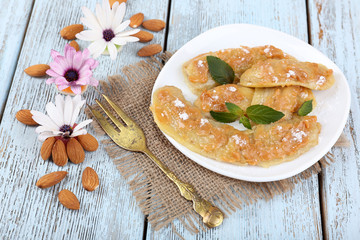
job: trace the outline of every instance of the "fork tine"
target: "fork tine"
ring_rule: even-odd
[[[106,107],[102,104],[101,103],[99,100],[95,99],[96,103],[102,108],[105,113],[119,129],[122,130],[124,129],[124,125],[117,119],[116,118]]]
[[[87,106],[90,110],[95,118],[106,133],[111,137],[114,135],[114,132],[118,132],[116,130],[107,120],[100,112],[92,108],[91,106],[87,105]]]
[[[106,95],[102,94],[102,95],[105,99],[115,111],[119,116],[127,125],[134,124],[134,121],[126,115],[126,113],[117,105],[108,97]]]

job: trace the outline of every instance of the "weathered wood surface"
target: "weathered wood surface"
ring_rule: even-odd
[[[18,58],[22,45],[30,15],[32,10],[33,0],[22,1],[22,0],[9,1],[5,0],[0,0],[0,71],[1,75],[0,84],[0,120],[2,115],[5,105],[12,79],[17,63]]]
[[[0,0],[0,75],[0,107],[6,106],[0,126],[0,236],[5,239],[144,239],[178,239],[171,226],[156,232],[146,223],[125,181],[120,175],[102,148],[93,153],[87,153],[85,163],[78,165],[70,164],[62,168],[40,158],[40,143],[35,141],[36,135],[33,127],[27,127],[14,120],[14,115],[19,109],[26,108],[43,111],[47,102],[54,99],[57,90],[44,84],[45,79],[32,78],[23,73],[24,69],[33,64],[50,62],[50,49],[61,50],[67,41],[60,38],[58,32],[62,27],[78,22],[82,14],[79,6],[87,6],[94,10],[95,1],[87,0],[59,0],[9,1]],[[153,18],[166,19],[170,13],[168,35],[163,31],[155,34],[154,43],[166,44],[167,50],[174,51],[197,35],[213,27],[231,23],[251,23],[273,28],[290,34],[303,40],[308,41],[308,26],[312,44],[335,61],[344,72],[351,86],[352,102],[350,117],[345,131],[351,142],[351,147],[346,149],[332,149],[337,161],[324,171],[320,178],[314,176],[295,188],[293,192],[278,196],[268,202],[261,201],[237,211],[226,219],[221,227],[194,236],[187,233],[177,221],[174,227],[187,239],[322,239],[356,239],[360,234],[359,134],[360,130],[359,66],[360,50],[359,42],[360,18],[358,0],[327,1],[303,0],[290,1],[284,0],[261,1],[245,0],[239,1],[225,0],[221,1],[159,0],[129,0],[126,19],[136,12],[143,12],[148,19]],[[102,80],[108,75],[117,74],[123,66],[142,60],[135,54],[144,44],[136,43],[125,47],[115,62],[106,57],[99,57],[100,65],[95,72],[95,77]],[[59,169],[68,171],[70,176],[57,186],[44,190],[34,187],[36,180],[42,175]],[[96,192],[87,192],[82,189],[80,180],[82,172],[89,165],[99,172],[101,187]],[[57,200],[57,193],[64,188],[72,190],[81,200],[81,210],[76,212],[65,209]],[[85,94],[90,103],[98,94],[92,90]],[[79,41],[82,48],[88,43]],[[8,96],[7,90],[12,85]]]
[[[225,220],[222,226],[200,234],[196,236],[191,235],[183,229],[179,223],[174,224],[181,235],[186,239],[303,239],[317,239],[322,237],[321,220],[318,192],[318,176],[314,176],[298,186],[292,192],[275,198],[267,202],[263,200],[249,206],[243,205],[243,209],[238,211]],[[194,37],[207,30],[220,25],[235,23],[248,23],[260,25],[276,29],[287,33],[306,41],[308,40],[307,27],[306,2],[301,0],[293,1],[282,0],[266,1],[257,0],[237,1],[228,0],[207,2],[201,1],[183,0],[181,1],[172,1],[170,13],[170,20],[167,49],[176,50]],[[173,229],[169,228],[156,232],[149,226],[147,234],[147,239],[176,239]],[[187,22],[183,19],[192,19]]]
[[[102,148],[93,153],[86,153],[86,159],[84,163],[79,165],[69,164],[64,167],[58,167],[51,162],[42,160],[39,153],[41,145],[36,139],[35,128],[26,126],[14,120],[15,113],[22,108],[39,110],[45,112],[46,102],[53,101],[56,94],[55,88],[47,86],[44,78],[31,78],[23,72],[25,68],[33,64],[50,62],[50,49],[62,50],[67,42],[59,36],[59,31],[64,27],[70,24],[78,23],[82,13],[79,7],[86,6],[95,10],[95,1],[89,0],[67,1],[59,0],[54,1],[36,0],[26,32],[26,36],[23,44],[0,128],[0,197],[1,201],[0,214],[0,235],[2,239],[143,239],[144,217],[136,203],[126,183]],[[145,44],[139,43],[127,45],[115,62],[108,57],[99,57],[100,64],[95,73],[95,77],[102,79],[109,75],[118,73],[123,66],[140,61],[135,52]],[[145,12],[147,18],[155,18],[166,19],[168,1],[157,1],[149,5],[147,0],[129,1],[126,19],[139,11]],[[68,177],[55,187],[43,190],[35,187],[35,183],[40,176],[61,169],[69,172]],[[81,175],[86,166],[92,166],[98,173],[101,182],[98,190],[94,192],[88,192],[83,189],[81,183]],[[64,208],[57,200],[57,194],[62,188],[67,188],[75,193],[81,202],[81,209],[77,211],[71,211]],[[155,34],[153,42],[163,44],[165,32],[163,31]],[[92,103],[97,94],[92,90],[85,94],[88,101]],[[8,14],[6,22],[11,20],[12,14]],[[19,45],[17,49],[13,49],[14,54],[21,49]],[[78,41],[83,48],[87,43]],[[1,75],[6,73],[2,69]]]
[[[352,98],[350,115],[345,130],[347,136],[351,143],[351,147],[342,149],[334,148],[333,151],[336,160],[334,164],[325,169],[321,175],[320,182],[323,226],[324,232],[324,237],[328,239],[359,239],[360,235],[360,155],[359,151],[360,141],[360,69],[359,65],[360,61],[360,1],[326,1],[314,0],[309,3],[311,43],[336,63],[343,71],[347,79],[350,86]]]

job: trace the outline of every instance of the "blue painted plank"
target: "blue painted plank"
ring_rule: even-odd
[[[296,187],[293,192],[278,196],[268,201],[262,200],[250,206],[242,205],[242,209],[228,217],[220,227],[205,232],[201,232],[197,235],[192,235],[183,228],[179,222],[175,222],[175,229],[186,239],[318,239],[322,238],[321,220],[318,187],[318,176],[313,176]],[[229,0],[218,1],[214,0],[207,1],[179,0],[172,1],[167,49],[176,50],[197,35],[211,28],[226,24],[239,23],[248,23],[260,25],[276,29],[287,33],[306,41],[308,40],[307,29],[306,2],[302,0],[291,1],[283,0],[274,0],[270,1],[252,0],[235,1]],[[147,239],[177,239],[178,237],[170,226],[157,232],[150,226],[147,233]]]
[[[345,129],[345,133],[351,144],[349,148],[339,149],[335,148],[332,150],[336,161],[330,167],[326,168],[321,176],[321,183],[324,232],[325,239],[358,239],[360,235],[360,154],[359,150],[360,142],[360,71],[359,65],[360,61],[360,6],[359,1],[355,0],[329,1],[323,1],[315,0],[309,1],[310,25],[312,44],[336,63],[343,71],[347,79],[350,86],[352,96],[351,109],[350,115]]]
[[[22,44],[32,9],[33,0],[26,0],[28,1],[18,0],[10,1],[4,0],[0,0],[0,71],[1,75],[0,86],[0,120],[3,112],[15,69]]]

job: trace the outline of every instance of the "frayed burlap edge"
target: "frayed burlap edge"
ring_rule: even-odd
[[[144,214],[148,216],[148,221],[156,231],[170,224],[177,235],[181,237],[173,223],[174,219],[178,219],[185,229],[194,234],[198,233],[200,229],[206,230],[206,228],[202,223],[200,218],[193,210],[191,204],[186,205],[186,208],[182,209],[174,213],[167,202],[164,201],[161,190],[158,190],[159,186],[154,186],[153,179],[147,175],[148,169],[142,169],[139,166],[139,159],[140,153],[131,153],[120,148],[109,139],[102,141],[107,152],[121,174],[127,180],[131,190],[139,206]],[[239,209],[245,204],[251,204],[260,199],[270,200],[274,195],[283,193],[293,189],[297,183],[314,175],[321,171],[321,167],[325,167],[334,162],[334,156],[329,151],[320,161],[301,173],[291,178],[275,182],[259,183],[252,183],[228,178],[221,176],[217,176],[225,179],[227,183],[215,193],[202,194],[223,210],[225,215],[229,215]],[[114,100],[121,100],[122,92],[129,90],[136,92],[136,88],[143,81],[154,81],[162,68],[164,63],[171,57],[172,53],[166,52],[158,58],[152,57],[150,59],[123,68],[122,73],[126,76],[109,76],[107,82],[101,81],[101,91]],[[349,145],[349,141],[342,134],[335,146],[345,147]],[[102,135],[104,132],[95,120],[93,126],[96,133]],[[176,188],[176,186],[168,182],[170,188]],[[194,184],[196,189],[203,187]],[[98,106],[93,106],[95,109],[100,110]],[[175,148],[168,151],[177,151]],[[180,195],[178,195],[173,198],[180,198]],[[151,167],[156,168],[155,163]],[[146,108],[150,103],[148,101]],[[203,171],[209,171],[204,168]],[[149,82],[152,86],[153,82]]]

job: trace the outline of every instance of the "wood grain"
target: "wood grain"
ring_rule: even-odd
[[[316,175],[298,185],[291,193],[276,197],[267,202],[263,200],[249,206],[243,205],[243,208],[225,219],[223,225],[214,229],[194,235],[184,230],[179,222],[174,223],[175,229],[186,239],[318,239],[322,237],[321,220],[318,192],[318,179]],[[270,1],[252,0],[237,1],[227,0],[219,1],[213,0],[207,1],[173,0],[170,11],[170,20],[167,50],[176,50],[194,37],[211,28],[226,24],[237,23],[248,23],[260,25],[276,29],[290,34],[307,42],[307,21],[305,1],[299,0],[295,1],[277,0]],[[156,233],[149,225],[147,233],[147,239],[177,239],[178,237],[171,226]]]
[[[324,236],[325,239],[357,239],[360,235],[360,155],[359,151],[360,141],[359,137],[360,131],[360,70],[359,66],[360,60],[360,6],[358,1],[345,0],[341,1],[326,1],[314,0],[309,2],[309,9],[311,40],[311,44],[325,54],[337,64],[343,71],[349,83],[352,97],[351,109],[348,121],[344,131],[351,143],[351,147],[342,149],[334,148],[332,151],[336,160],[332,165],[326,168],[321,176],[321,196]]]
[[[23,40],[24,39],[27,26],[32,10],[33,0],[24,1],[20,0],[9,1],[5,0],[0,0],[0,71],[1,75],[0,86],[0,121],[3,112],[10,87],[17,63]]]
[[[143,235],[144,221],[144,216],[138,208],[125,180],[121,176],[101,146],[96,152],[91,153],[87,152],[85,162],[78,165],[68,164],[64,167],[58,167],[50,161],[43,161],[40,156],[41,143],[36,140],[35,128],[26,126],[15,120],[15,113],[22,108],[38,110],[44,112],[46,103],[53,100],[57,92],[55,88],[45,84],[45,78],[32,78],[23,73],[23,69],[35,63],[48,63],[50,59],[50,52],[52,48],[62,52],[67,41],[60,37],[59,32],[65,26],[79,22],[82,15],[80,7],[87,6],[91,9],[95,10],[95,1],[87,0],[72,1],[68,0],[49,1],[45,0],[36,0],[21,51],[0,129],[0,197],[1,201],[0,214],[0,237],[8,239],[141,239]],[[136,56],[136,52],[145,44],[135,43],[126,46],[115,61],[111,61],[108,56],[102,56],[98,59],[100,63],[94,74],[97,79],[106,79],[106,76],[118,73],[123,66],[140,61],[142,58]],[[165,19],[167,11],[167,1],[157,1],[148,6],[148,0],[129,1],[125,20],[138,11],[144,12],[146,17]],[[58,170],[64,170],[69,172],[68,177],[59,184],[51,188],[43,190],[35,186],[37,179],[44,174]],[[100,179],[100,186],[95,192],[86,192],[81,185],[81,173],[88,165],[97,171]],[[79,211],[71,211],[65,208],[58,202],[57,197],[58,192],[65,188],[73,191],[79,199],[81,207]],[[164,43],[164,31],[154,33],[153,43]],[[87,101],[91,103],[99,95],[91,88],[86,94]],[[78,41],[82,49],[89,44],[82,41]],[[107,137],[98,137],[99,140]],[[86,115],[82,114],[81,119]]]

